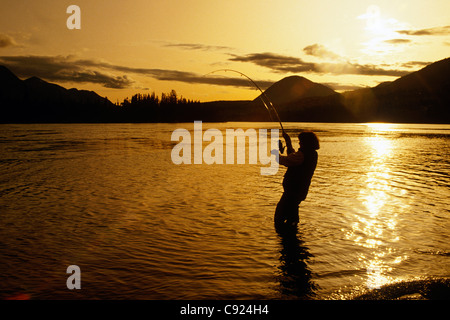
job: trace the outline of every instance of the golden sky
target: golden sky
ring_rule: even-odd
[[[1,0],[0,5],[0,64],[6,65],[22,79],[33,76],[70,88],[93,90],[115,102],[135,93],[168,92],[173,89],[186,98],[204,101],[252,99],[259,95],[244,79],[235,74],[222,72],[207,74],[217,69],[230,68],[247,74],[263,88],[287,76],[300,75],[340,91],[366,86],[373,86],[381,82],[394,80],[400,76],[419,69],[430,63],[450,56],[450,1],[446,0],[369,0],[313,0],[229,0],[225,1],[205,0],[72,0],[68,1],[52,0],[29,1],[21,0]],[[65,11],[70,4],[81,8],[81,30],[68,30],[66,22],[70,15]]]

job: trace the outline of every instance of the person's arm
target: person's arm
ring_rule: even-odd
[[[302,152],[300,151],[296,151],[298,152],[294,152],[287,155],[289,156],[284,156],[280,155],[279,158],[279,163],[282,165],[287,166],[285,167],[297,166],[302,164],[304,160],[304,156]]]
[[[295,150],[292,146],[292,144],[290,136],[284,131],[283,131],[282,135],[286,142],[287,152],[288,155],[295,152]]]
[[[285,145],[284,147],[283,144],[281,140],[279,140],[279,150],[280,154],[283,154],[285,149]]]

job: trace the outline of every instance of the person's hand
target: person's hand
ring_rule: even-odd
[[[295,152],[294,148],[293,150],[291,139],[289,135],[283,130],[283,134],[282,132],[283,138],[284,138],[286,142],[287,152],[288,156],[291,153]]]
[[[290,142],[291,140],[289,135],[283,130],[282,134],[283,138],[287,141],[285,142]]]
[[[279,140],[279,150],[281,154],[283,154],[285,149],[285,147],[282,142],[283,141]]]

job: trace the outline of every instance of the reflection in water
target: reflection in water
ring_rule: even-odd
[[[392,244],[399,241],[397,226],[399,214],[409,206],[401,201],[406,190],[392,184],[390,161],[395,155],[394,140],[377,135],[366,138],[371,159],[371,164],[367,169],[365,183],[361,188],[359,198],[363,206],[357,217],[357,221],[352,224],[352,231],[346,235],[358,245],[367,249],[360,254],[359,259],[363,267],[367,272],[366,285],[368,289],[377,289],[393,280],[388,275],[393,269],[392,265],[397,264],[408,257],[396,256]],[[382,127],[377,127],[373,129],[390,129]]]
[[[280,264],[279,268],[281,272],[279,279],[282,294],[290,297],[294,297],[302,299],[310,299],[314,294],[315,286],[311,279],[311,272],[308,267],[307,264],[308,259],[313,256],[308,250],[303,241],[298,238],[297,233],[297,228],[293,228],[293,229],[278,231],[282,247],[280,251]]]

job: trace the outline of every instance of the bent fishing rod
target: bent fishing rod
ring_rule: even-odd
[[[208,73],[206,75],[222,71],[226,72],[228,71],[236,73],[248,79],[261,93],[260,97],[263,104],[268,111],[269,113],[270,118],[273,120],[271,112],[269,108],[264,100],[264,98],[266,99],[276,116],[280,125],[283,133],[284,129],[278,113],[276,109],[273,104],[267,96],[261,89],[257,84],[257,83],[250,78],[250,77],[243,73],[239,71],[231,69],[219,69]]]

